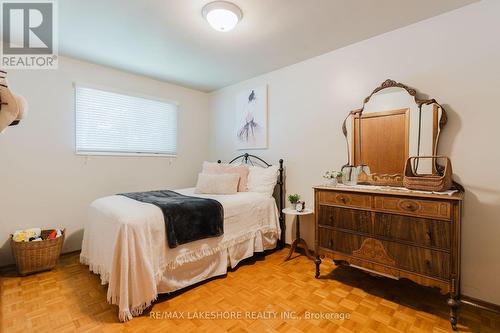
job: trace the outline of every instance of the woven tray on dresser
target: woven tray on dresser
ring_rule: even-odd
[[[451,308],[451,324],[456,327],[456,310],[459,304],[460,264],[460,224],[463,193],[459,192],[452,195],[427,194],[380,190],[364,190],[353,188],[319,186],[314,188],[315,193],[316,229],[315,245],[316,255],[316,277],[319,277],[321,260],[325,258],[333,259],[337,263],[345,263],[368,272],[397,279],[406,278],[425,286],[438,287],[442,292],[450,295],[448,302]]]

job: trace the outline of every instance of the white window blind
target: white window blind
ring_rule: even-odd
[[[176,155],[177,117],[177,104],[145,98],[138,97],[76,85],[75,90],[76,132],[76,152],[83,154],[151,154]]]

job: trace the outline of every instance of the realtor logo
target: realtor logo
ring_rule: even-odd
[[[1,67],[5,68],[46,69],[52,69],[57,68],[57,52],[56,19],[55,2],[50,0],[42,1],[38,1],[34,0],[29,2],[13,1],[2,1],[2,56]]]

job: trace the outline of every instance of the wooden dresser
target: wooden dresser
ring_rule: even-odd
[[[319,186],[314,188],[315,192],[316,230],[315,244],[316,254],[316,278],[320,275],[321,258],[332,258],[337,264],[345,263],[372,273],[396,279],[407,278],[421,285],[440,288],[442,293],[450,293],[448,304],[451,308],[451,323],[456,328],[456,312],[459,302],[460,264],[460,224],[463,193],[459,192],[452,195],[442,195],[411,193],[397,191],[367,190],[336,186]]]

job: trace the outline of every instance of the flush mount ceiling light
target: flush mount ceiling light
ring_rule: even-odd
[[[229,31],[233,29],[242,17],[242,12],[240,8],[234,4],[229,2],[223,1],[214,1],[204,6],[202,10],[202,15],[215,30],[223,32]]]

